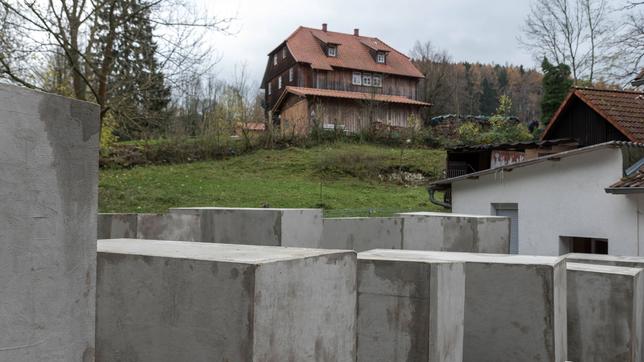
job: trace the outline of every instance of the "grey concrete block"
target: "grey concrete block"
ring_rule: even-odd
[[[607,362],[630,361],[635,362],[644,359],[642,337],[644,318],[644,279],[641,268],[634,268],[574,263],[567,263],[567,282],[568,358],[572,361],[603,361]]]
[[[260,208],[233,208],[211,207],[196,207],[194,208],[170,208],[170,214],[199,215],[201,218],[201,233],[203,242],[208,242],[236,244],[307,247],[319,247],[322,235],[322,209],[282,209]]]
[[[351,249],[358,251],[364,251],[374,249],[401,249],[402,243],[402,218],[396,217],[358,217],[354,218],[325,218],[323,221],[322,241],[320,247],[326,248]]]
[[[644,268],[644,257],[632,256],[622,256],[604,255],[596,254],[574,253],[564,254],[567,262],[572,263],[597,264],[602,265],[619,266],[637,268]]]
[[[94,326],[96,227],[98,167],[99,109],[97,105],[7,85],[0,84],[0,230],[0,361],[91,361],[94,357]]]
[[[550,361],[561,362],[566,360],[566,277],[564,258],[517,255],[398,250],[390,250],[391,255],[396,255],[401,258],[419,258],[465,262],[465,303],[463,360],[480,362],[491,361]]]
[[[421,257],[407,256],[402,257],[393,250],[375,250],[358,254],[358,361],[417,361],[462,362],[465,278],[464,264],[459,262],[437,261]]]
[[[356,352],[356,254],[351,251],[309,249],[189,242],[114,239],[98,241],[97,338],[97,359],[103,361],[122,360],[155,361],[354,361]]]
[[[100,239],[127,238],[136,238],[137,234],[137,223],[138,215],[133,213],[98,213],[98,231],[97,238]]]
[[[415,250],[469,252],[490,253],[508,253],[510,238],[510,218],[504,217],[426,212],[400,213],[399,215],[404,218],[403,231],[403,249]]]
[[[194,241],[199,241],[203,240],[202,227],[202,219],[199,215],[179,214],[138,214],[137,219],[136,239],[143,239],[166,240]]]

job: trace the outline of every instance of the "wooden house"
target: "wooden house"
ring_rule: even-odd
[[[640,92],[586,88],[574,88],[568,95],[549,122],[540,140],[547,140],[565,138],[575,139],[581,147],[612,141],[628,141],[640,143],[644,143],[644,93]]]
[[[389,46],[377,38],[361,36],[357,28],[352,34],[329,31],[324,23],[321,29],[300,27],[268,54],[268,61],[261,86],[265,91],[266,116],[284,130],[289,130],[301,134],[309,132],[311,127],[340,128],[350,132],[356,132],[378,123],[398,127],[408,127],[411,119],[414,125],[420,125],[419,108],[431,105],[417,100],[417,86],[423,76],[407,56]]]

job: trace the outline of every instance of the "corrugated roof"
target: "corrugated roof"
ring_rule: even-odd
[[[491,174],[502,171],[511,171],[514,169],[544,162],[550,160],[556,161],[560,159],[594,151],[600,149],[611,147],[617,147],[621,148],[628,147],[633,147],[644,148],[644,143],[627,142],[619,141],[611,141],[584,147],[566,151],[537,158],[511,164],[488,169],[451,178],[436,181],[430,184],[430,187],[441,185],[448,185],[453,182],[460,181],[467,179],[476,179],[480,176]]]
[[[308,96],[324,97],[348,99],[363,100],[367,101],[370,100],[382,102],[423,106],[431,106],[430,103],[423,102],[400,96],[368,93],[358,92],[342,91],[326,89],[299,87],[287,86],[284,92],[276,103],[273,109],[277,109],[288,93],[303,97]]]
[[[504,150],[516,148],[524,149],[532,146],[537,147],[546,146],[544,147],[569,143],[576,143],[575,139],[567,138],[561,138],[563,139],[558,139],[535,141],[527,141],[508,143],[487,144],[466,146],[457,146],[445,148],[449,151],[464,152],[473,152],[487,150]]]
[[[286,44],[291,54],[297,62],[309,63],[313,69],[331,70],[335,67],[422,78],[423,74],[414,66],[408,57],[389,46],[378,38],[361,36],[304,27],[300,27],[286,39]],[[386,64],[377,63],[370,52],[369,48],[387,52]],[[325,54],[320,43],[337,44],[337,57],[330,57]]]
[[[631,142],[644,142],[644,93],[640,92],[596,89],[590,88],[574,88],[551,119],[541,138],[544,139],[553,125],[557,121],[559,116],[567,107],[575,96],[586,104],[610,123],[627,137]]]

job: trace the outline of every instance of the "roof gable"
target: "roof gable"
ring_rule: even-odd
[[[377,38],[361,36],[304,27],[300,27],[284,41],[296,61],[310,64],[312,68],[322,70],[333,70],[333,68],[344,68],[420,78],[424,78],[422,73],[416,68],[408,57],[392,48]],[[320,43],[337,45],[337,57],[327,57]],[[374,50],[388,52],[386,64],[377,63],[370,52]]]
[[[609,123],[612,125],[632,142],[644,142],[644,93],[639,92],[595,89],[591,88],[576,88],[571,91],[550,120],[541,138],[543,140],[558,120],[560,115],[565,111],[575,98],[580,100],[596,112]]]

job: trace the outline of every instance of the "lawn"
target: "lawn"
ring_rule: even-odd
[[[157,166],[143,166],[130,169],[105,169],[100,171],[99,206],[100,212],[164,212],[171,207],[200,206],[253,207],[264,206],[298,208],[323,207],[327,216],[380,216],[402,211],[423,210],[437,211],[441,209],[430,203],[424,186],[412,186],[382,181],[374,171],[384,167],[395,168],[402,165],[436,176],[444,167],[444,152],[438,150],[416,149],[406,149],[401,153],[400,148],[371,145],[338,143],[306,149],[264,150],[224,160]]]

